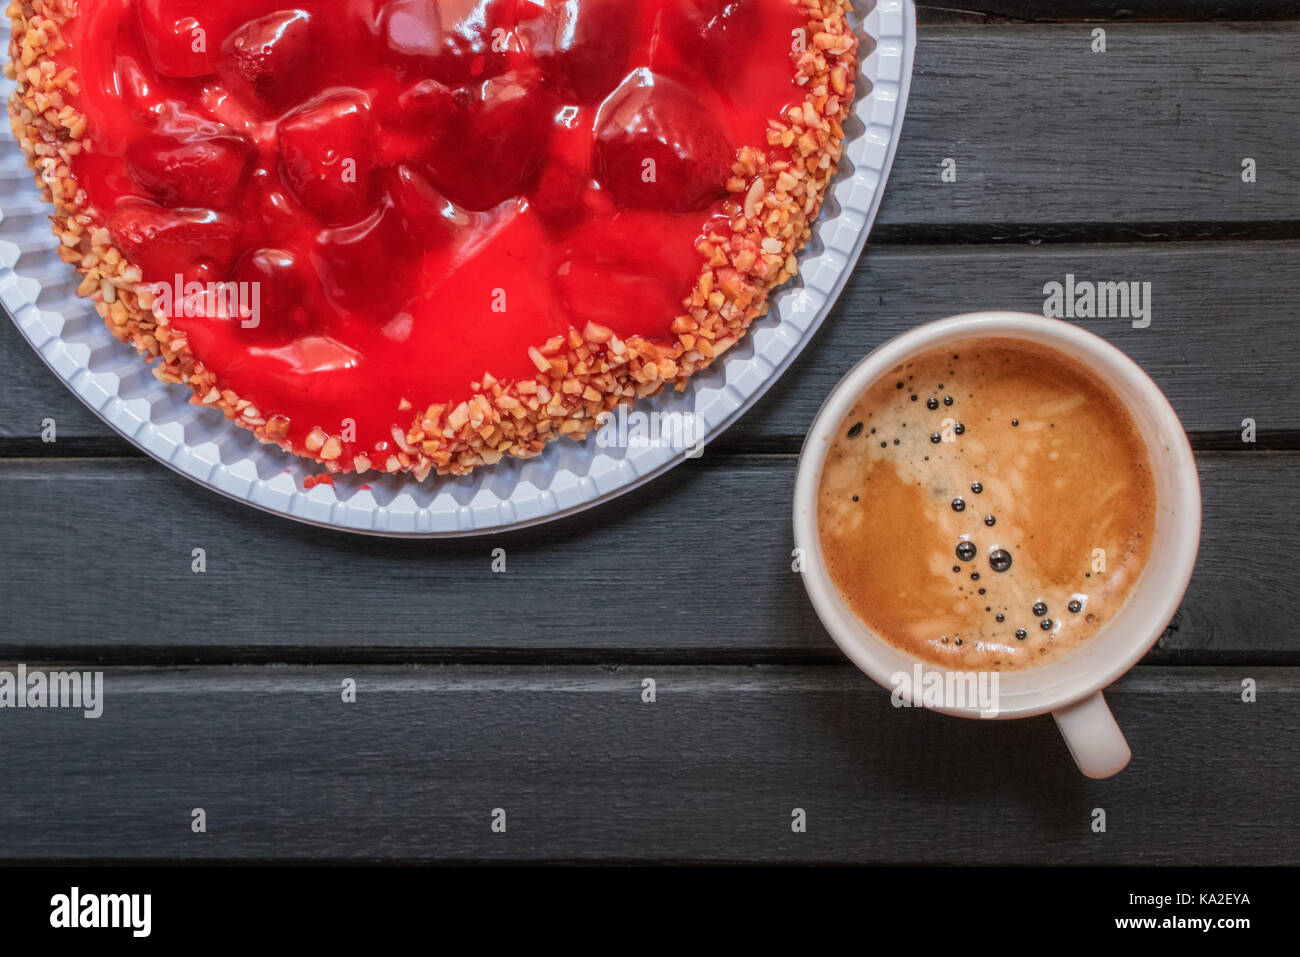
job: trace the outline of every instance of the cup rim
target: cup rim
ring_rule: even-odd
[[[880,345],[853,366],[830,392],[813,419],[799,456],[793,505],[794,543],[805,557],[801,577],[819,619],[838,646],[860,670],[889,690],[899,654],[931,673],[955,671],[901,652],[849,610],[851,628],[845,626],[844,603],[821,558],[816,505],[822,470],[832,435],[861,394],[896,365],[946,342],[979,337],[1021,339],[1065,351],[1099,375],[1114,391],[1121,380],[1140,393],[1168,446],[1168,470],[1176,474],[1178,505],[1172,536],[1173,561],[1169,572],[1156,583],[1140,577],[1124,606],[1128,607],[1140,590],[1154,590],[1158,596],[1133,632],[1135,636],[1106,658],[1094,658],[1062,679],[1061,672],[1077,655],[1067,656],[1040,668],[1057,679],[1036,690],[1018,693],[1012,703],[991,716],[974,706],[926,706],[954,716],[1008,719],[1043,714],[1074,704],[1107,687],[1137,663],[1161,636],[1183,600],[1195,565],[1200,538],[1201,501],[1196,461],[1182,424],[1162,391],[1133,359],[1106,340],[1065,320],[1012,311],[984,311],[956,315],[923,324]],[[1010,670],[1006,675],[1032,676],[1036,668]],[[882,645],[896,661],[883,661]],[[1162,471],[1151,454],[1153,472]],[[1089,643],[1106,633],[1105,627]]]

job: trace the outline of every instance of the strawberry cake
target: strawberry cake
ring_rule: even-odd
[[[9,104],[13,129],[53,210],[60,251],[112,332],[154,362],[158,378],[192,388],[194,403],[219,409],[234,423],[333,472],[467,473],[508,456],[533,457],[555,437],[585,438],[607,411],[685,382],[737,343],[777,285],[789,279],[837,167],[857,69],[857,43],[846,18],[849,0],[295,0],[12,0],[9,75],[18,84]]]

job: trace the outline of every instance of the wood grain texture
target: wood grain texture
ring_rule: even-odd
[[[56,445],[61,440],[68,443],[90,439],[106,440],[117,435],[67,389],[27,342],[6,313],[0,323],[0,380],[5,383],[0,392],[0,439],[26,439],[38,443],[45,419],[54,418]],[[130,347],[123,345],[116,348],[125,350]]]
[[[1294,732],[1300,677],[1295,669],[1136,669],[1107,695],[1135,753],[1131,766],[1109,782],[1088,781],[1076,771],[1049,717],[990,724],[892,708],[888,693],[849,667],[340,667],[109,669],[104,677],[104,711],[96,721],[68,711],[6,711],[0,746],[0,855],[5,859],[584,859],[980,863],[1300,864],[1300,833],[1295,829],[1300,751]],[[1241,703],[1241,681],[1257,681],[1258,702]],[[357,681],[356,704],[341,703],[342,679]],[[192,809],[206,811],[207,833],[191,833]],[[506,834],[489,829],[494,808],[506,810]],[[807,832],[791,832],[792,809],[806,811]],[[1094,808],[1106,811],[1106,833],[1090,830]],[[656,702],[640,700],[646,677],[656,681]]]
[[[843,660],[815,618],[791,561],[790,513],[795,457],[706,457],[608,505],[546,526],[467,541],[417,542],[358,538],[261,515],[140,459],[0,462],[0,656],[134,661],[345,660],[672,660]],[[1200,562],[1187,601],[1152,657],[1154,661],[1300,663],[1300,639],[1292,616],[1300,591],[1294,568],[1294,504],[1300,497],[1300,453],[1202,454],[1205,518]],[[492,549],[506,549],[506,573],[491,572]],[[191,572],[193,548],[206,549],[206,573]]]
[[[1177,4],[1164,0],[1072,0],[1047,4],[1037,0],[927,0],[917,4],[918,22],[922,24],[1001,21],[1048,22],[1083,20],[1150,20],[1154,21],[1261,20],[1300,19],[1300,3],[1295,0],[1181,0]]]
[[[1256,420],[1261,443],[1300,428],[1300,407],[1292,400],[1294,383],[1300,374],[1300,242],[1217,243],[955,247],[872,247],[863,255],[832,315],[792,369],[722,440],[728,451],[796,450],[820,404],[839,379],[870,349],[920,323],[959,312],[998,307],[1042,313],[1045,284],[1075,275],[1078,280],[1151,283],[1151,323],[1139,330],[1124,319],[1080,319],[1078,324],[1103,336],[1133,356],[1165,390],[1190,432],[1236,432],[1248,415]],[[68,450],[121,451],[128,449],[51,374],[7,321],[0,330],[0,439],[26,455],[62,455]],[[38,441],[42,418],[55,417],[60,442],[46,446]]]
[[[934,27],[921,32],[906,123],[878,222],[892,238],[895,227],[960,238],[964,230],[995,224],[1007,236],[1054,237],[1089,224],[1265,223],[1300,219],[1300,172],[1291,160],[1300,150],[1300,102],[1291,94],[1300,80],[1300,24],[1108,25],[1106,53],[1091,52],[1091,24],[996,27]],[[1254,158],[1259,174],[1254,185],[1241,182],[1242,159]],[[951,156],[957,163],[957,182],[941,183],[941,162]]]
[[[1300,427],[1300,412],[1288,393],[1300,374],[1300,259],[1300,242],[1196,243],[1099,246],[869,247],[825,326],[787,374],[725,438],[729,449],[761,448],[775,438],[787,437],[796,449],[827,394],[855,363],[878,345],[926,321],[958,313],[988,309],[1010,309],[1042,314],[1045,285],[1073,274],[1077,280],[1150,283],[1151,323],[1146,329],[1120,318],[1073,320],[1130,354],[1165,391],[1189,432],[1238,432],[1244,417],[1254,417],[1265,442]]]

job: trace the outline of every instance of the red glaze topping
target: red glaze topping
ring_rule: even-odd
[[[76,171],[93,207],[105,213],[114,242],[142,269],[146,282],[251,283],[241,301],[251,316],[173,313],[198,359],[267,418],[285,416],[294,448],[316,427],[335,435],[352,419],[356,433],[338,463],[349,468],[353,454],[387,450],[394,422],[406,427],[415,408],[467,398],[486,373],[505,381],[534,375],[527,348],[592,320],[619,334],[663,341],[701,271],[697,240],[720,210],[737,148],[764,144],[766,125],[804,97],[793,80],[792,34],[807,22],[792,0],[304,0],[291,7],[263,0],[83,0],[61,59],[77,64],[93,150],[76,158]]]

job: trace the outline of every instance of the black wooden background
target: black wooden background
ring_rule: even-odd
[[[873,241],[819,338],[757,408],[698,460],[599,510],[527,531],[465,541],[423,543],[354,538],[269,517],[203,490],[137,454],[75,401],[6,322],[0,327],[0,661],[103,668],[107,700],[100,720],[60,711],[0,711],[0,858],[8,860],[664,860],[1012,863],[1300,863],[1300,633],[1297,629],[1300,456],[1300,2],[1292,0],[969,1],[924,8],[906,128]],[[1079,320],[1137,358],[1171,397],[1198,451],[1206,510],[1200,562],[1184,607],[1148,659],[1108,694],[1136,756],[1119,778],[1093,783],[1077,774],[1049,717],[991,725],[890,708],[887,694],[847,665],[818,623],[790,566],[790,496],[799,441],[826,392],[860,356],[922,320],[986,307],[1042,311],[1044,284],[1066,277],[1152,283],[1152,325]],[[39,440],[44,418],[57,420],[57,443]],[[206,550],[207,573],[191,572],[191,550]],[[506,549],[507,572],[491,572],[495,548]],[[957,182],[940,181],[944,159],[956,161]],[[1257,442],[1240,440],[1245,418],[1257,422]],[[1257,181],[1242,182],[1242,159],[1256,161]],[[642,702],[643,679],[656,680],[656,702]],[[356,703],[340,700],[346,678],[357,682]],[[791,831],[796,807],[807,813],[807,832]],[[1096,27],[1106,30],[1106,53],[1091,50]],[[1257,683],[1256,702],[1241,701],[1245,678]],[[192,830],[194,808],[206,811],[206,833]],[[506,832],[492,830],[494,809],[505,810]]]

